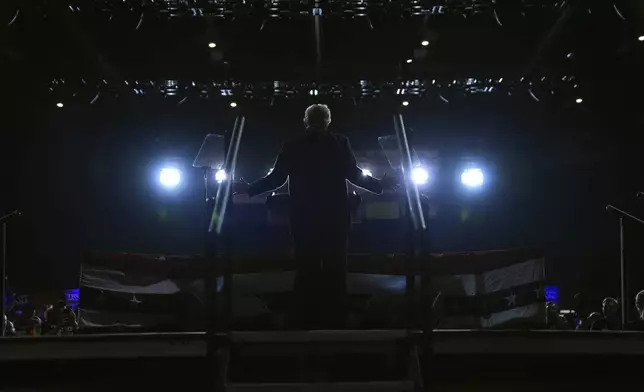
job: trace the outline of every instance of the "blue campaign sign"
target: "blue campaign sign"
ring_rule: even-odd
[[[71,304],[79,302],[79,297],[80,291],[77,287],[76,289],[65,290],[65,294],[66,302],[69,304]]]
[[[552,302],[558,304],[559,302],[559,288],[556,286],[545,286],[545,298],[547,302]]]

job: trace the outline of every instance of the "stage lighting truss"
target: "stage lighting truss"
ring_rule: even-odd
[[[479,14],[488,14],[498,18],[497,11],[509,10],[523,16],[534,10],[560,8],[565,0],[523,0],[515,2],[499,2],[495,0],[257,0],[253,1],[229,0],[153,0],[149,1],[133,0],[69,0],[65,2],[44,2],[38,9],[45,15],[50,7],[60,8],[61,3],[66,4],[69,12],[78,13],[105,14],[117,17],[124,14],[139,14],[154,18],[201,17],[235,18],[246,17],[287,18],[306,17],[318,15],[323,16],[338,16],[346,18],[369,17],[384,15],[395,17],[438,15],[460,16],[465,18]]]
[[[279,81],[244,83],[237,81],[218,81],[214,80],[200,81],[164,80],[108,80],[68,79],[58,78],[51,81],[49,88],[53,102],[72,102],[92,104],[100,100],[131,96],[140,97],[161,97],[178,104],[204,99],[224,101],[228,106],[231,102],[263,101],[272,104],[279,101],[298,99],[311,99],[311,95],[324,99],[351,99],[356,102],[380,99],[413,102],[431,99],[447,104],[467,97],[486,95],[507,95],[515,97],[523,97],[540,102],[558,97],[569,98],[573,103],[580,93],[580,83],[571,74],[558,77],[506,78],[501,77],[487,78],[435,78],[387,81],[377,81],[361,80],[351,83],[310,83]]]

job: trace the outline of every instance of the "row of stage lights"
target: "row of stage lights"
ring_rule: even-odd
[[[93,81],[82,78],[77,80],[53,79],[48,90],[55,96],[54,101],[57,107],[62,108],[70,101],[77,103],[87,96],[87,101],[91,104],[111,96],[118,97],[129,90],[138,96],[147,96],[156,93],[165,98],[176,99],[176,104],[183,104],[189,98],[204,98],[228,97],[228,105],[233,108],[238,107],[238,102],[234,97],[249,99],[263,98],[270,99],[271,106],[275,98],[291,98],[303,96],[353,97],[353,100],[397,95],[401,106],[409,106],[411,102],[409,98],[418,98],[436,96],[445,103],[463,96],[502,91],[510,95],[525,90],[537,103],[542,100],[541,94],[554,95],[557,89],[570,87],[576,103],[583,103],[583,98],[575,93],[580,85],[574,76],[565,75],[558,77],[537,76],[532,78],[524,77],[515,80],[506,78],[483,78],[403,79],[381,82],[362,80],[351,83],[294,83],[286,81],[274,81],[250,84],[232,80],[189,81],[169,80],[134,80],[110,81],[103,79]],[[212,41],[207,44],[210,49],[218,48],[218,44]],[[431,44],[427,39],[420,42],[423,48]],[[408,58],[405,63],[412,63],[414,59]]]
[[[429,81],[415,80],[398,81],[387,84],[376,84],[361,80],[356,93],[362,97],[373,96],[381,94],[387,89],[394,88],[396,95],[409,96],[422,96],[428,92],[430,88],[438,91],[438,97],[446,103],[451,101],[439,92],[446,88],[460,89],[465,94],[488,93],[499,89],[502,85],[504,78],[494,79],[461,78],[448,81],[433,80]],[[229,96],[240,95],[253,97],[255,87],[244,86],[238,82],[212,82],[183,84],[176,80],[154,81],[130,81],[124,80],[125,86],[131,86],[136,95],[145,95],[151,91],[156,91],[165,96],[177,96],[182,90],[186,95],[177,102],[182,104],[188,97],[190,88],[200,90],[201,98],[207,97],[212,93],[216,94],[219,87],[221,96]],[[275,96],[293,96],[300,87],[286,82],[274,81],[272,87]],[[310,83],[313,87],[307,90],[309,96],[326,95],[336,96],[346,90],[348,86],[327,86],[326,90],[319,90],[315,83]],[[514,82],[510,81],[506,86],[511,89],[519,85],[525,85],[533,99],[540,101],[533,91],[533,83],[542,83],[547,79],[544,75],[538,82],[529,81],[523,77]],[[93,104],[101,95],[106,93],[108,82],[102,79],[97,85],[97,89],[89,103]],[[66,84],[64,79],[54,79],[49,88],[51,92],[57,94],[59,88]],[[562,81],[573,83],[573,89],[577,90],[578,84],[572,76],[563,76]],[[207,45],[211,50],[218,47],[217,42],[211,41]],[[65,104],[64,100],[58,100],[55,105],[59,108],[63,108]],[[423,39],[420,43],[422,47],[430,46],[430,41]],[[404,99],[399,102],[403,106],[410,106],[410,100]],[[85,79],[80,79],[80,85],[86,87],[90,85]],[[233,109],[239,105],[235,100],[228,103]],[[79,91],[72,88],[71,93],[72,97],[76,97]],[[583,98],[577,96],[574,102],[582,104]],[[404,61],[408,64],[413,62],[413,58],[409,58]],[[644,36],[640,36],[639,40],[644,42]],[[554,94],[550,85],[550,93]],[[567,57],[572,57],[572,52]]]
[[[400,106],[406,107],[410,105],[409,101],[404,100],[400,102]],[[239,105],[234,101],[233,101],[229,103],[230,108],[235,108]],[[583,103],[583,98],[579,97],[575,99],[575,103],[579,104]],[[56,105],[59,109],[64,107],[64,103],[62,102],[57,102]]]
[[[421,2],[417,0],[384,1],[380,0],[327,0],[323,2],[316,0],[274,0],[252,1],[196,0],[161,0],[146,2],[131,0],[123,0],[107,1],[103,0],[85,1],[75,0],[61,7],[61,2],[53,2],[51,9],[45,4],[32,10],[27,9],[22,12],[37,11],[31,17],[40,15],[45,16],[54,12],[64,10],[73,14],[105,15],[105,21],[119,20],[118,17],[142,13],[155,19],[165,18],[169,19],[199,17],[237,18],[253,15],[258,15],[272,19],[314,16],[341,16],[347,18],[367,18],[387,14],[395,15],[399,17],[412,16],[441,16],[445,15],[461,17],[465,19],[477,15],[489,15],[497,20],[498,24],[502,26],[500,15],[506,15],[506,7],[494,0],[450,0],[438,2]],[[513,8],[513,15],[526,17],[527,12],[561,8],[563,2],[559,0],[522,0],[520,9]],[[138,22],[136,29],[141,26]]]
[[[485,181],[485,177],[482,168],[470,167],[472,168],[466,168],[461,172],[460,180],[463,185],[469,188],[479,188],[483,186]],[[159,181],[162,186],[170,189],[175,188],[181,184],[182,180],[181,170],[176,167],[165,167],[160,170],[159,175]],[[410,176],[411,182],[418,186],[423,186],[427,184],[430,178],[428,170],[421,166],[413,168]],[[214,178],[217,183],[221,183],[227,179],[228,175],[222,168],[215,172]],[[372,172],[368,169],[362,169],[363,174],[367,176],[372,176]],[[273,170],[271,169],[268,174]]]

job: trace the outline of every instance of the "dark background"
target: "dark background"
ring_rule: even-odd
[[[10,27],[2,40],[4,71],[0,212],[19,208],[25,215],[9,225],[9,284],[23,289],[75,287],[80,261],[87,250],[104,250],[188,254],[201,252],[201,173],[187,170],[205,134],[230,130],[236,115],[243,113],[248,120],[241,148],[239,174],[250,180],[263,176],[286,137],[302,131],[301,118],[308,103],[328,103],[333,113],[333,130],[349,135],[356,150],[377,149],[376,137],[393,133],[391,115],[401,109],[417,147],[437,150],[445,163],[442,175],[449,178],[452,161],[474,154],[485,156],[494,166],[490,188],[474,203],[457,197],[448,187],[438,193],[444,209],[432,223],[434,251],[459,251],[528,246],[542,247],[547,255],[547,277],[568,296],[580,289],[594,294],[619,296],[618,218],[604,211],[608,202],[641,215],[644,200],[634,198],[642,183],[641,131],[644,125],[641,96],[644,43],[640,43],[642,13],[635,2],[617,2],[627,19],[623,21],[610,6],[595,1],[576,6],[562,28],[557,25],[563,11],[555,9],[522,19],[508,7],[503,28],[487,15],[466,19],[440,15],[430,21],[414,18],[400,20],[387,15],[372,18],[373,30],[361,19],[350,21],[329,16],[324,22],[322,66],[316,66],[310,17],[280,22],[272,20],[260,31],[263,18],[209,20],[205,18],[149,19],[137,31],[138,14],[118,13],[110,25],[102,13],[65,13],[65,6],[48,4],[49,18],[42,19],[34,4]],[[49,83],[55,78],[153,79],[342,81],[359,79],[491,76],[512,79],[543,74],[552,79],[574,74],[578,88],[557,88],[557,98],[537,102],[527,94],[482,94],[450,99],[449,105],[433,97],[410,97],[411,105],[402,110],[396,97],[365,101],[346,96],[266,100],[236,97],[241,106],[233,110],[220,98],[187,101],[183,104],[151,94],[143,100],[126,95],[103,97],[92,104],[71,96],[71,91],[48,92]],[[643,229],[629,223],[627,241],[632,295],[643,285],[639,242]],[[160,190],[156,182],[157,170],[169,161],[186,167],[184,188],[174,195]],[[16,3],[7,2],[3,15],[10,21]],[[433,42],[425,53],[418,43],[427,36]],[[473,217],[463,222],[460,211],[471,208]],[[209,51],[206,43],[217,40],[217,51]],[[578,95],[584,98],[583,104],[573,103]],[[414,63],[406,66],[404,59],[414,57]],[[55,103],[64,99],[65,107],[57,108]]]

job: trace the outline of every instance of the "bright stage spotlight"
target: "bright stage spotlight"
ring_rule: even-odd
[[[402,104],[402,106],[409,106],[409,102],[407,101],[403,101]]]
[[[222,168],[215,173],[215,180],[219,183],[221,183],[227,179],[227,173]]]
[[[411,59],[407,59],[406,62],[407,63],[409,64],[412,63],[413,60]]]
[[[235,108],[237,107],[237,103],[235,102],[231,102],[230,105],[230,107]]]
[[[162,185],[166,187],[171,188],[175,187],[179,185],[181,181],[181,174],[178,168],[164,168],[160,170],[159,180]]]
[[[429,41],[425,40],[424,39],[421,43],[422,46],[427,46],[429,45]]]
[[[61,102],[59,102],[55,105],[59,108],[61,108],[65,105]]]
[[[468,169],[465,169],[461,175],[461,180],[462,184],[468,187],[479,187],[483,185],[484,181],[484,175],[482,170],[478,168],[472,168]]]
[[[578,104],[579,104],[583,103],[583,99],[582,98],[578,98],[574,101]]]
[[[209,49],[210,48],[216,48],[217,45],[215,44],[217,43],[211,42],[208,44]]]
[[[422,185],[426,184],[429,178],[429,174],[427,170],[422,167],[417,167],[412,170],[411,175],[412,182],[417,185]]]
[[[644,35],[638,37],[638,41],[643,42],[644,42]]]
[[[362,174],[365,176],[371,176],[369,177],[373,176],[372,172],[368,169],[362,169]]]

